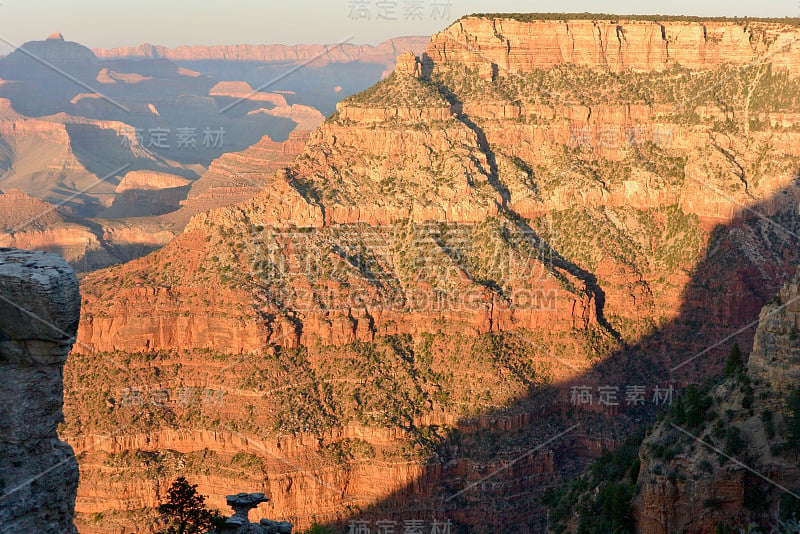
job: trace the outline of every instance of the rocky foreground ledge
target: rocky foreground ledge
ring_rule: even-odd
[[[78,465],[71,447],[57,439],[57,425],[62,420],[63,392],[62,369],[75,338],[80,314],[80,298],[77,277],[64,259],[52,253],[0,248],[0,531],[26,533],[76,533],[73,518],[78,481]]]

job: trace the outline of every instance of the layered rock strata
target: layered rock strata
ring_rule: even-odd
[[[793,126],[797,80],[771,44],[794,34],[794,26],[776,21],[747,25],[754,49],[768,65],[748,65],[739,37],[721,37],[723,59],[691,64],[684,52],[672,63],[623,60],[635,67],[603,66],[581,20],[573,21],[582,38],[572,59],[544,58],[543,40],[557,40],[565,21],[522,21],[512,16],[473,16],[461,20],[433,38],[426,54],[402,54],[395,72],[369,90],[340,102],[337,112],[315,131],[298,160],[269,176],[251,166],[263,190],[245,203],[197,215],[175,241],[146,258],[87,277],[80,340],[135,366],[134,377],[121,376],[103,359],[87,357],[69,374],[77,388],[70,405],[86,424],[70,427],[76,445],[104,422],[97,413],[141,426],[115,441],[113,450],[87,452],[83,513],[99,512],[104,495],[128,494],[131,504],[109,497],[123,526],[122,509],[152,505],[164,470],[189,465],[214,505],[235,488],[252,487],[271,495],[272,516],[285,517],[303,529],[314,521],[335,520],[383,501],[395,518],[405,504],[450,496],[565,426],[569,401],[533,402],[544,384],[599,383],[594,368],[613,355],[628,358],[607,384],[634,383],[629,371],[647,377],[747,325],[797,261],[794,177],[800,157],[800,135]],[[630,431],[630,417],[621,409],[594,428],[505,471],[482,492],[451,501],[450,517],[468,529],[502,530],[512,523],[540,533],[544,517],[538,501],[543,486]],[[223,406],[179,403],[185,388],[230,394]],[[171,405],[121,406],[134,388],[144,397],[170,392]],[[718,363],[718,351],[682,368],[681,379],[699,375]],[[655,21],[621,20],[633,40],[640,25],[662,35]],[[220,158],[219,171],[233,170],[241,156]],[[744,25],[729,20],[721,31],[735,35]],[[682,23],[664,21],[667,41]],[[718,45],[709,20],[709,51]],[[746,212],[776,220],[787,232]],[[107,467],[120,478],[102,477]]]

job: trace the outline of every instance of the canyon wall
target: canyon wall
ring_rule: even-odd
[[[0,477],[2,481],[2,495],[0,499],[0,528],[5,532],[45,532],[76,533],[73,518],[78,481],[78,466],[72,448],[58,439],[57,426],[63,419],[62,409],[63,399],[62,369],[73,343],[78,324],[80,301],[77,280],[72,270],[63,259],[53,254],[4,248],[0,252],[0,367],[3,377],[0,389]]]
[[[708,399],[699,422],[682,421],[671,413],[646,437],[639,453],[641,468],[634,508],[638,531],[657,534],[666,534],[677,531],[698,534],[718,531],[719,527],[738,528],[754,523],[764,529],[775,528],[780,532],[796,532],[797,522],[790,523],[800,477],[797,462],[796,430],[791,430],[795,413],[786,405],[790,395],[800,387],[800,344],[797,333],[800,316],[800,273],[782,287],[776,298],[762,309],[755,335],[754,344],[745,368],[713,386],[699,391]],[[659,447],[668,447],[668,454],[658,454]]]
[[[153,255],[86,276],[77,361],[67,371],[72,390],[67,403],[74,418],[63,434],[86,454],[79,507],[83,526],[96,512],[107,514],[92,529],[147,528],[148,518],[125,515],[133,507],[153,505],[169,475],[189,472],[214,501],[242,487],[275,492],[269,516],[289,518],[301,528],[317,521],[336,521],[382,505],[390,517],[479,485],[481,492],[453,498],[445,513],[464,528],[490,532],[516,525],[541,533],[543,483],[574,473],[605,446],[614,446],[646,413],[569,409],[569,384],[636,383],[739,330],[742,341],[752,334],[743,329],[798,262],[795,177],[800,161],[800,138],[794,115],[800,88],[791,66],[773,45],[796,31],[783,23],[707,23],[707,41],[696,41],[699,23],[663,23],[671,61],[660,60],[662,31],[653,21],[619,21],[632,45],[610,57],[602,21],[523,21],[510,16],[467,16],[433,37],[425,55],[401,54],[395,72],[368,90],[339,102],[336,112],[311,134],[300,156],[277,173],[262,164],[272,153],[269,143],[219,159],[188,196],[214,195],[217,177],[233,177],[238,187],[260,186],[259,194],[241,203],[195,215],[181,235]],[[581,430],[482,485],[479,478],[568,426],[572,417],[581,420]],[[720,347],[682,369],[680,380],[692,380],[719,365]],[[90,446],[112,424],[124,429],[109,450]],[[567,26],[570,54],[553,53]],[[202,402],[218,391],[226,391],[225,403]],[[746,66],[753,57],[762,58],[771,67]],[[387,480],[390,472],[406,485]]]
[[[684,21],[660,20],[655,16],[650,20],[631,20],[624,17],[549,20],[545,17],[540,19],[535,14],[528,16],[481,15],[464,17],[432,38],[427,51],[433,61],[454,61],[475,66],[490,64],[504,74],[520,73],[539,68],[549,68],[557,65],[570,64],[618,72],[627,70],[644,71],[662,71],[676,64],[692,69],[712,69],[728,64],[740,66],[750,65],[769,54],[771,64],[788,69],[795,76],[800,75],[800,46],[797,41],[800,36],[800,28],[777,19],[771,22],[747,21]]]
[[[266,151],[266,139],[245,152],[223,156],[192,187],[189,200],[204,195],[220,176],[237,187],[266,186],[262,192],[244,204],[198,215],[187,227],[197,237],[178,239],[169,255],[178,256],[183,241],[216,240],[220,231],[241,235],[246,256],[264,249],[251,228],[330,227],[336,225],[394,226],[403,221],[475,225],[490,218],[510,215],[531,221],[571,210],[661,210],[675,205],[684,218],[697,218],[704,233],[716,225],[732,222],[741,204],[768,198],[792,184],[791,161],[800,157],[800,137],[791,111],[765,109],[751,115],[765,126],[744,136],[730,135],[707,125],[746,120],[711,102],[711,94],[690,102],[690,113],[654,88],[666,84],[653,78],[648,102],[630,101],[619,94],[618,81],[603,77],[605,96],[590,93],[595,82],[581,68],[613,69],[597,58],[599,47],[591,38],[606,21],[521,21],[505,17],[472,16],[460,20],[432,38],[425,55],[402,54],[393,77],[339,103],[337,113],[309,135],[307,147],[289,169],[270,177],[271,163],[290,163]],[[409,326],[447,318],[439,314],[419,313],[405,328],[384,330],[381,323],[397,324],[396,314],[381,312],[316,310],[304,316],[305,330],[296,332],[285,311],[267,307],[238,288],[238,307],[254,305],[274,324],[239,322],[235,332],[220,324],[234,342],[220,350],[254,352],[278,338],[293,346],[317,339],[325,343],[344,343],[377,335],[418,331]],[[795,35],[795,28],[778,23],[664,22],[665,32],[676,53],[716,58],[708,62],[676,60],[682,67],[708,73],[723,65],[733,68],[752,61],[753,54],[762,54],[777,72],[784,65],[782,49],[770,47]],[[174,339],[184,347],[209,347],[207,332],[215,329],[204,314],[203,328],[170,326],[197,321],[193,317],[172,321],[184,302],[173,295],[194,293],[193,289],[174,287],[162,297],[170,303],[162,316],[110,313],[102,318],[85,313],[80,339],[100,348],[134,350],[145,337],[148,349],[166,349]],[[602,262],[608,309],[632,322],[641,319],[641,305],[666,318],[677,313],[683,287],[679,282],[656,288],[658,274],[648,266],[633,265],[611,253]],[[501,316],[488,291],[476,288],[480,311],[466,310],[461,315],[477,332],[515,326],[538,327],[539,313],[524,319]],[[535,71],[556,72],[559,65],[573,67],[586,78],[587,88],[575,80],[556,88],[529,87],[524,79]],[[661,35],[658,22],[633,20],[618,22],[632,43],[644,43],[649,32]],[[577,56],[552,55],[547,40],[558,40],[567,27],[571,36],[587,34],[567,47]],[[631,69],[646,71],[642,76],[660,76],[663,64],[630,59]],[[592,309],[592,300],[564,295],[568,308]],[[678,270],[688,271],[702,248],[698,243]],[[584,150],[598,157],[591,165],[568,153]],[[631,58],[651,57],[655,52],[630,45]],[[499,62],[507,67],[482,79],[481,69]],[[690,83],[688,73],[663,75],[671,83]],[[142,335],[122,339],[128,322]],[[780,154],[781,163],[761,158],[765,150]],[[580,310],[562,322],[568,326],[587,313]],[[208,253],[196,260],[205,270],[208,259],[221,255]],[[548,295],[557,288],[545,282],[536,290]],[[777,212],[786,206],[778,199],[766,211]],[[688,38],[706,27],[702,43]],[[238,270],[253,268],[238,259]],[[747,176],[737,176],[737,168],[747,169]],[[698,97],[687,88],[686,98]],[[712,56],[703,47],[718,50]]]
[[[798,341],[798,332],[800,328],[800,276],[796,276],[793,281],[784,285],[772,303],[764,308],[761,313],[758,328],[755,335],[753,350],[748,361],[748,367],[751,375],[764,381],[777,390],[786,393],[797,388],[800,383],[800,345]]]

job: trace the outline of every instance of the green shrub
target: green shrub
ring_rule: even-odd
[[[727,454],[732,455],[741,451],[744,445],[739,428],[735,426],[730,426],[726,433],[724,447],[724,452]]]
[[[607,483],[600,487],[597,498],[589,509],[585,510],[578,528],[578,534],[599,534],[632,532],[634,525],[633,512],[631,503],[634,493],[634,486],[626,483]]]
[[[786,446],[796,450],[800,444],[800,386],[792,391],[786,401],[785,411],[784,409],[785,427],[787,437]]]
[[[729,377],[740,377],[745,371],[745,366],[743,360],[743,356],[738,343],[734,343],[727,357],[724,370],[724,376]]]

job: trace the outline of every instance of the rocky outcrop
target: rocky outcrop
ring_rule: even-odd
[[[204,198],[219,197],[239,191],[241,196],[235,197],[231,203],[240,202],[255,195],[265,184],[277,170],[288,165],[301,153],[310,134],[310,131],[294,130],[285,142],[276,142],[266,136],[244,151],[227,153],[213,161],[206,173],[193,183],[186,203],[201,203]],[[195,209],[193,215],[204,209]]]
[[[277,106],[286,106],[287,104],[285,97],[278,93],[273,93],[256,90],[247,82],[239,81],[223,81],[218,83],[208,91],[210,96],[225,96],[235,98],[240,98],[255,101],[260,101],[269,102]]]
[[[61,113],[43,118],[30,118],[15,112],[10,106],[5,108],[0,98],[0,139],[7,152],[8,170],[1,179],[5,190],[18,189],[28,194],[60,205],[61,211],[80,216],[95,216],[102,208],[112,205],[116,181],[96,169],[95,164],[103,158],[113,157],[133,168],[158,168],[156,157],[138,145],[134,128],[120,121],[88,119]],[[65,192],[73,188],[87,190],[78,198]]]
[[[33,72],[46,72],[45,68],[33,59],[34,55],[39,61],[45,61],[56,66],[67,67],[78,70],[69,72],[74,76],[96,71],[94,67],[97,62],[97,58],[90,49],[76,42],[66,41],[60,33],[51,34],[45,41],[34,41],[26,42],[23,46],[27,53],[19,50],[14,51],[0,60],[0,68],[10,68],[14,69],[31,68]]]
[[[120,193],[130,190],[158,190],[182,187],[191,184],[191,180],[173,174],[151,171],[130,171],[124,175],[116,187],[115,192]]]
[[[261,519],[259,523],[254,524],[249,521],[249,511],[260,504],[270,500],[262,493],[238,493],[238,494],[226,496],[227,504],[234,510],[235,514],[226,520],[223,532],[229,534],[291,534],[292,530],[292,524],[284,521],[276,521],[265,519]]]
[[[762,310],[756,331],[753,351],[746,364],[738,347],[731,347],[723,376],[706,377],[702,384],[690,384],[685,389],[671,392],[669,404],[651,425],[635,432],[627,442],[593,464],[551,501],[548,532],[582,532],[595,522],[603,525],[602,531],[621,531],[648,534],[742,532],[769,532],[796,533],[800,524],[796,506],[800,476],[797,459],[800,452],[800,435],[797,428],[800,412],[796,399],[800,389],[797,334],[792,334],[798,309],[791,306],[798,298],[799,271]]]
[[[13,189],[0,194],[0,247],[10,247],[31,250],[40,250],[54,253],[64,257],[78,273],[99,269],[140,256],[162,246],[175,237],[175,231],[164,227],[156,221],[121,221],[103,220],[99,223],[67,219],[53,205],[29,196],[18,190]],[[136,198],[135,193],[139,190],[130,190],[123,194]],[[157,202],[162,200],[154,194],[153,200]],[[185,189],[179,198],[185,198]]]
[[[758,328],[755,335],[753,350],[748,361],[748,367],[751,375],[762,380],[784,394],[800,386],[800,277],[796,277],[794,281],[786,284],[771,304],[765,307],[761,313]]]
[[[297,124],[296,131],[312,131],[322,123],[325,118],[319,110],[309,106],[298,104],[289,105],[284,94],[263,92],[255,90],[246,82],[233,82],[227,81],[218,83],[208,92],[212,96],[221,96],[256,102],[265,102],[274,106],[269,108],[260,108],[248,112],[248,116],[263,114],[291,119]]]
[[[309,131],[313,130],[323,123],[325,118],[320,111],[312,107],[299,104],[290,105],[280,105],[270,109],[261,108],[248,112],[248,116],[259,114],[263,114],[278,117],[287,118],[296,123],[298,130]]]
[[[131,84],[135,84],[143,82],[143,81],[152,80],[152,76],[146,76],[135,73],[122,73],[114,71],[108,68],[102,68],[98,74],[96,80],[102,84],[114,84],[118,83]]]
[[[421,63],[414,53],[413,51],[408,51],[398,56],[395,71],[399,75],[403,75],[412,76],[418,78],[422,76]]]
[[[68,220],[50,204],[14,189],[0,195],[0,247],[11,247],[32,250],[41,250],[55,253],[65,258],[79,272],[107,266],[115,262],[109,251],[111,246],[102,235],[98,235],[88,226]]]
[[[0,499],[0,529],[4,532],[43,532],[76,533],[72,520],[78,482],[78,467],[72,449],[57,438],[57,426],[62,420],[63,387],[62,368],[74,341],[79,316],[80,302],[77,278],[65,261],[54,254],[0,248],[0,368],[4,377],[0,386],[0,477],[2,481],[2,495]]]

